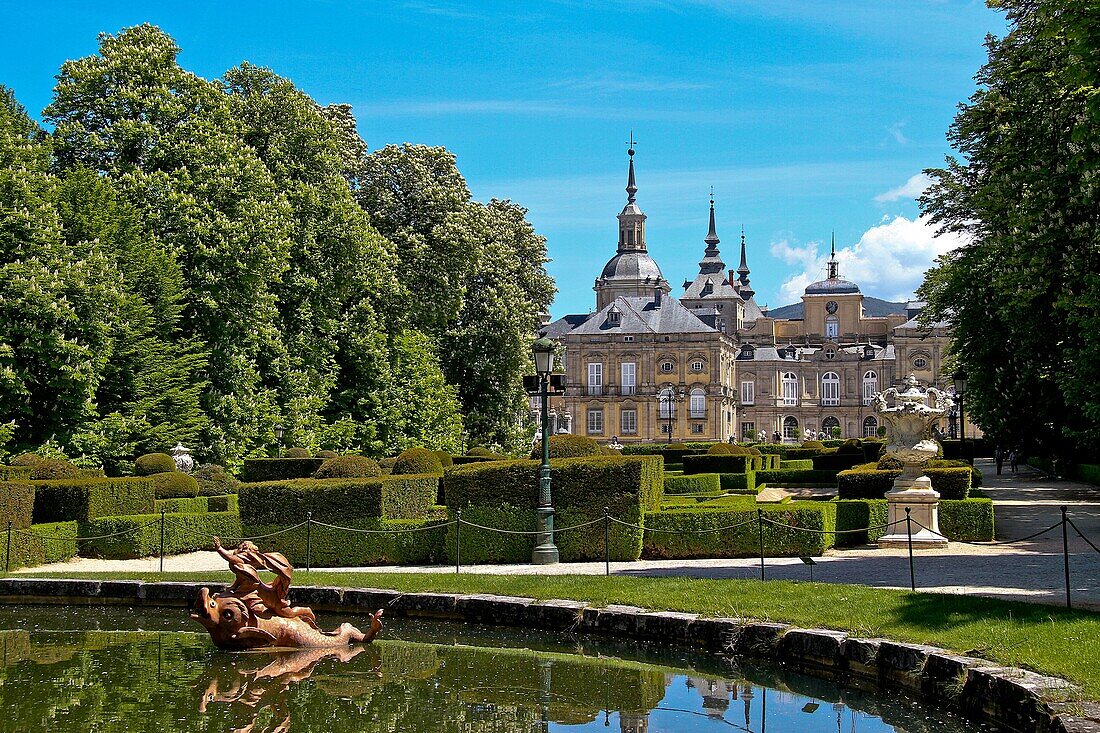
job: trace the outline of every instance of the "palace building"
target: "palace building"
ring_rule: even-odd
[[[825,278],[806,287],[800,303],[770,312],[758,305],[751,285],[744,232],[741,236],[738,269],[727,271],[719,249],[713,198],[698,274],[684,281],[679,299],[646,246],[646,217],[636,201],[637,188],[632,147],[629,154],[626,205],[618,215],[617,249],[595,280],[595,310],[587,314],[569,315],[545,324],[540,333],[563,345],[566,393],[551,400],[552,431],[587,435],[603,441],[723,441],[778,434],[786,441],[802,440],[807,433],[832,435],[837,427],[844,438],[875,435],[879,425],[869,405],[873,394],[914,373],[923,383],[945,386],[950,377],[940,372],[949,339],[949,324],[939,322],[926,329],[916,322],[921,303],[892,303],[864,297],[857,284],[842,278],[833,247]]]

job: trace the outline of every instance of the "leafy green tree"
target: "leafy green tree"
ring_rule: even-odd
[[[1006,37],[987,39],[988,60],[976,76],[980,88],[958,112],[949,136],[961,158],[949,158],[945,168],[929,171],[935,181],[920,204],[943,229],[964,234],[969,243],[944,256],[928,274],[919,294],[930,302],[926,318],[950,318],[956,326],[952,350],[971,376],[967,408],[977,423],[999,440],[1054,454],[1092,453],[1100,435],[1100,343],[1100,243],[1096,202],[1100,199],[1100,70],[1100,22],[1089,0],[1001,0],[990,4],[1006,11],[1010,27]]]

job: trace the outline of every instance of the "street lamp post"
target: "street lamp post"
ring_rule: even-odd
[[[683,387],[678,390],[668,387],[668,394],[664,396],[664,391],[659,392],[659,408],[662,401],[665,403],[666,418],[668,422],[667,439],[667,443],[673,443],[672,435],[675,416],[676,404],[681,403],[686,399],[687,395]]]
[[[956,395],[958,399],[959,415],[959,425],[960,439],[962,454],[964,459],[968,458],[966,447],[965,428],[965,413],[964,400],[967,387],[968,376],[965,370],[959,369],[952,376]]]
[[[535,341],[532,346],[532,350],[537,376],[541,413],[541,436],[542,458],[539,475],[539,502],[536,512],[536,520],[538,531],[537,543],[532,555],[532,563],[537,565],[554,564],[559,561],[559,552],[554,542],[553,529],[554,512],[551,501],[549,451],[549,416],[548,401],[550,390],[550,377],[553,370],[555,345],[551,339],[543,337]]]
[[[282,459],[283,439],[285,429],[281,423],[274,426],[274,433],[277,440],[277,457]]]

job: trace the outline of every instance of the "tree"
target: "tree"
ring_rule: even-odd
[[[1100,137],[1100,23],[1088,0],[1000,0],[993,5],[1006,10],[1011,29],[1004,38],[987,38],[988,60],[976,77],[981,88],[959,110],[949,136],[961,159],[948,158],[946,168],[928,171],[935,181],[921,201],[922,208],[945,230],[965,234],[969,243],[942,257],[921,288],[920,296],[928,300],[927,319],[950,319],[955,325],[952,350],[969,375],[967,410],[976,422],[1000,441],[1054,454],[1092,452],[1100,434],[1100,341],[1095,336],[1100,325],[1100,243],[1096,202],[1100,197],[1100,150],[1094,142]]]

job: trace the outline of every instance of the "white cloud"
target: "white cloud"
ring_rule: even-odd
[[[802,246],[794,245],[786,239],[770,244],[771,254],[789,264],[800,264],[804,266],[809,266],[816,262],[818,255],[818,242],[809,242]]]
[[[963,244],[963,239],[957,234],[947,233],[939,237],[935,236],[936,229],[926,216],[913,219],[897,216],[867,230],[853,246],[837,249],[840,276],[857,283],[864,294],[893,301],[903,301],[911,298],[937,257]],[[803,261],[804,269],[786,280],[780,287],[780,302],[785,304],[799,301],[807,285],[825,277],[828,253],[817,254],[815,244],[813,256]],[[803,252],[809,247],[792,247],[782,242],[772,245],[772,254],[785,259],[790,253]]]
[[[905,126],[906,122],[898,122],[891,125],[886,128],[887,132],[891,135],[898,144],[905,145],[911,141],[904,135],[903,130]]]
[[[876,196],[874,200],[879,203],[892,202],[901,199],[916,199],[933,183],[932,178],[922,172],[914,175],[908,179],[905,183]]]

